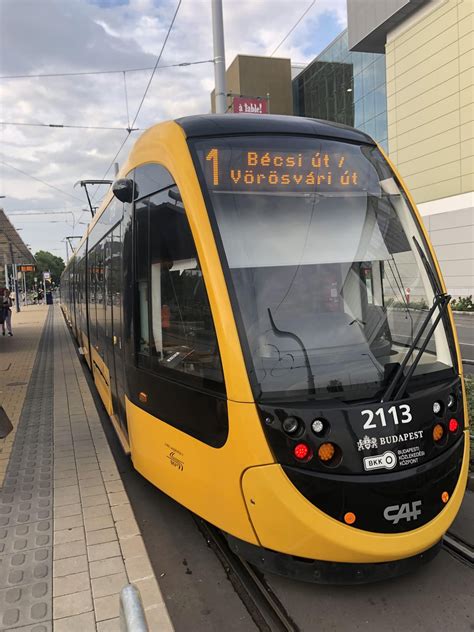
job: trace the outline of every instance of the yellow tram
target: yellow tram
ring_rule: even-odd
[[[414,204],[395,169],[370,137],[350,127],[300,117],[212,115],[189,117],[156,125],[141,136],[66,268],[61,281],[62,306],[125,451],[129,452],[135,468],[162,491],[223,531],[233,549],[260,567],[309,581],[362,582],[400,574],[433,557],[460,506],[467,480],[469,443],[461,361],[449,302],[436,258]]]

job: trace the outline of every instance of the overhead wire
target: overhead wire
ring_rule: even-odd
[[[127,126],[128,124],[127,130],[131,130],[130,121],[129,109],[128,96],[126,78],[126,74],[124,71],[123,75],[124,91],[125,100],[125,104],[127,117]]]
[[[157,69],[159,62],[160,61],[173,27],[180,7],[182,3],[182,0],[179,0],[174,14],[166,35],[156,62],[149,80],[133,121],[131,127],[133,127],[138,117],[146,97],[155,73]]]
[[[138,128],[133,127],[139,115],[154,76],[157,69],[175,22],[182,0],[179,0],[155,64],[134,118],[132,124],[126,128],[127,134],[113,158],[102,179],[104,180],[127,141],[133,131],[138,131]],[[149,69],[141,68],[143,69],[137,69],[106,71],[97,71],[73,73],[49,73],[34,75],[20,75],[0,76],[1,79],[6,79],[44,77],[50,77],[106,74],[123,73],[125,78],[125,72],[132,72]],[[80,199],[37,177],[27,173],[3,160],[0,160],[0,163],[57,191],[63,195],[82,202]],[[18,125],[48,127],[63,127],[82,129],[115,129],[119,130],[124,128],[107,128],[103,127],[44,124],[14,123],[5,122],[4,125]],[[185,62],[159,67],[161,68],[180,67],[212,62],[215,60],[202,60],[195,62]],[[126,92],[126,81],[124,86],[126,95],[127,118],[129,123],[128,100],[128,96]],[[83,211],[79,217],[78,223],[82,219]],[[97,190],[92,198],[93,200],[97,192]]]
[[[35,74],[13,75],[8,75],[0,76],[0,79],[16,79],[39,78],[65,77],[94,75],[139,72],[153,70],[155,67],[148,67],[125,69],[94,71],[83,71],[64,73],[45,73]],[[159,69],[164,69],[180,67],[184,67],[208,63],[214,63],[214,59],[209,59],[207,60],[202,60],[191,62],[182,62],[174,64],[159,66]]]
[[[312,0],[311,4],[309,5],[300,17],[287,34],[280,42],[273,51],[270,55],[271,58],[280,47],[288,38],[315,4],[317,0]]]
[[[60,124],[34,123],[18,122],[4,121],[0,121],[0,125],[15,126],[43,127],[54,128],[64,128],[81,129],[117,131],[129,131],[129,127],[117,127],[95,126]],[[138,131],[138,128],[132,129],[130,131]]]
[[[41,215],[47,214],[50,215],[62,214],[79,213],[85,209],[76,209],[60,210],[56,209],[52,210],[44,209],[26,209],[24,210],[20,209],[16,209],[16,210],[8,212],[8,216]]]
[[[109,165],[102,178],[104,181],[109,171],[115,162],[118,156],[129,138],[132,131],[128,131],[127,135],[124,139]],[[94,194],[93,199],[95,196]]]
[[[147,95],[149,89],[153,78],[167,43],[176,19],[180,7],[183,0],[179,0],[175,11],[164,40],[156,62],[141,100],[134,118],[129,129],[133,129]],[[128,139],[131,132],[129,131],[127,136],[123,141],[111,162],[110,163],[102,178],[105,179],[107,175]],[[92,199],[94,199],[96,194],[95,193]]]
[[[17,221],[31,223],[35,221],[35,217],[41,219],[45,216],[51,216],[63,215],[72,216],[72,223],[64,219],[51,219],[45,220],[49,223],[65,223],[74,226],[78,224],[88,224],[80,221],[80,218],[76,220],[75,213],[81,213],[85,209],[55,210],[51,211],[46,209],[34,209],[36,210],[10,211],[7,214],[9,218],[11,217],[16,219]]]
[[[39,182],[48,187],[55,190],[60,193],[77,201],[83,202],[80,198],[73,195],[49,183],[42,179],[32,175],[20,169],[1,159],[0,158],[0,163],[28,177]]]

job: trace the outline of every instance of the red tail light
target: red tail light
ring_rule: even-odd
[[[456,432],[459,426],[459,425],[458,421],[454,418],[451,418],[448,425],[449,429],[449,431],[453,433]]]
[[[298,443],[295,447],[293,451],[295,458],[301,461],[309,460],[313,456],[310,448],[307,444],[303,443]]]

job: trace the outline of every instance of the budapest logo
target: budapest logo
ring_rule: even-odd
[[[397,458],[395,454],[391,451],[387,451],[380,455],[371,456],[363,458],[364,469],[367,471],[381,469],[392,469],[396,466],[397,462]]]
[[[378,448],[378,442],[376,437],[370,437],[366,435],[363,438],[357,441],[357,445],[358,451],[360,451],[374,449]]]

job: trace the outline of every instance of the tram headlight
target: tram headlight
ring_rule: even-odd
[[[449,410],[455,410],[457,405],[456,398],[454,394],[450,394],[448,397],[447,404]]]
[[[313,432],[317,435],[321,435],[324,431],[326,426],[325,422],[321,419],[316,419],[312,422],[311,427]]]
[[[442,409],[442,405],[440,402],[436,401],[433,404],[432,411],[433,409],[433,413],[438,415],[441,413]]]
[[[291,435],[296,435],[300,428],[300,424],[298,419],[296,417],[292,417],[290,416],[285,419],[282,423],[283,430],[288,434]]]

